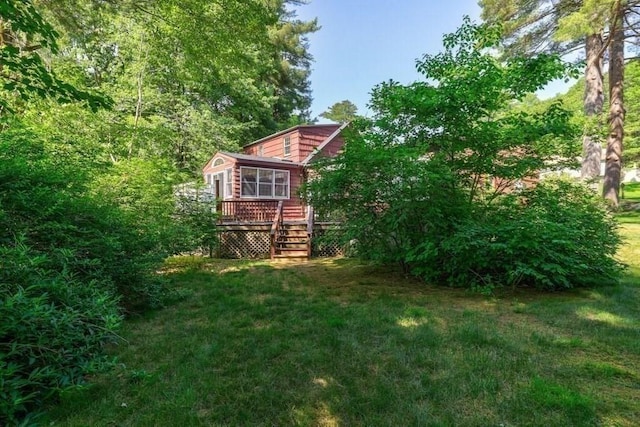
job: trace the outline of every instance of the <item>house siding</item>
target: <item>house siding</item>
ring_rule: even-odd
[[[245,147],[244,152],[246,154],[263,157],[272,158],[277,158],[285,160],[290,160],[294,162],[298,161],[294,155],[299,144],[299,140],[300,136],[298,132],[294,131],[271,139],[268,139],[260,143]],[[290,145],[291,153],[288,157],[284,155],[284,137],[290,137]]]
[[[334,127],[308,128],[301,129],[302,136],[300,144],[298,146],[296,161],[301,162],[305,159],[323,142],[333,133],[337,130],[338,126],[332,126]]]
[[[284,214],[284,220],[294,220],[301,219],[306,210],[300,197],[300,188],[304,180],[304,168],[300,163],[306,159],[324,142],[339,129],[341,125],[310,125],[306,126],[299,126],[262,139],[243,147],[243,154],[260,157],[255,159],[247,159],[242,156],[235,157],[222,153],[216,153],[203,168],[203,177],[206,184],[206,175],[223,172],[229,168],[233,168],[233,183],[232,188],[233,200],[283,200]],[[241,185],[240,176],[242,167],[254,167],[289,171],[290,180],[289,185],[289,199],[241,198]],[[339,152],[343,144],[342,138],[338,135],[326,145],[317,156],[333,156]],[[284,137],[290,138],[290,156],[284,156]],[[214,167],[213,162],[220,157],[225,163]],[[273,163],[269,162],[270,158],[282,160]],[[290,166],[287,162],[292,162]]]
[[[302,162],[317,147],[328,137],[340,127],[340,125],[315,125],[311,126],[301,126],[288,132],[280,133],[244,147],[243,153],[256,156],[277,158],[294,162]],[[291,153],[288,157],[284,155],[284,138],[289,136],[291,145]]]
[[[316,158],[327,157],[335,157],[342,151],[344,144],[343,137],[339,135],[336,137],[324,147],[321,152],[316,155]]]

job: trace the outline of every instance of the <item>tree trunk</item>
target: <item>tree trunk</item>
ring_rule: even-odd
[[[598,131],[601,125],[600,116],[603,110],[604,100],[602,62],[601,50],[603,42],[600,34],[594,34],[586,37],[585,50],[586,56],[584,106],[584,111],[587,118],[587,125],[584,130],[583,141],[581,178],[586,181],[595,179],[600,176],[601,152],[601,139]]]
[[[609,134],[607,142],[606,161],[603,189],[603,197],[611,202],[612,206],[617,207],[619,203],[619,193],[621,177],[624,128],[624,119],[625,115],[623,94],[624,72],[624,43],[623,10],[621,2],[617,2],[615,13],[610,34],[609,55],[609,79],[610,105],[608,121],[609,125]]]

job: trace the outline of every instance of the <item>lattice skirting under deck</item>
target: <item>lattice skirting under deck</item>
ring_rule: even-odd
[[[270,255],[270,235],[269,231],[257,230],[225,230],[220,232],[218,255],[221,258],[268,258]]]
[[[326,230],[322,230],[315,229],[312,241],[312,257],[330,257],[343,256],[345,253],[343,246],[329,235],[328,236]]]
[[[257,259],[270,257],[270,226],[239,226],[227,228],[220,227],[218,231],[219,235],[219,245],[215,256],[222,258],[250,258]],[[328,257],[343,256],[345,253],[344,247],[335,240],[330,238],[328,231],[334,226],[330,225],[317,224],[312,240],[312,257]]]

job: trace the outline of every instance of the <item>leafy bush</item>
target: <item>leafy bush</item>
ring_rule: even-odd
[[[620,239],[616,229],[616,223],[601,200],[596,198],[591,190],[581,185],[561,180],[550,180],[541,183],[533,189],[517,194],[503,196],[492,209],[480,212],[459,224],[455,233],[441,243],[438,252],[428,251],[425,256],[416,257],[417,264],[414,271],[429,279],[441,280],[453,286],[463,286],[489,290],[498,285],[531,286],[541,289],[553,290],[584,286],[594,286],[614,283],[619,277],[621,265],[614,258]]]
[[[151,273],[166,256],[168,251],[158,234],[151,231],[149,226],[142,226],[137,222],[137,218],[104,194],[91,195],[88,186],[91,178],[90,171],[59,153],[52,153],[31,133],[16,129],[2,133],[0,140],[0,218],[0,245],[12,246],[16,236],[23,236],[26,245],[38,253],[47,254],[47,268],[58,272],[64,269],[81,281],[96,280],[100,283],[109,283],[109,291],[115,290],[121,297],[121,304],[128,309],[156,306],[161,298],[159,287],[153,281]],[[59,254],[55,249],[66,249],[73,255],[65,260],[60,259]]]
[[[339,156],[316,163],[316,177],[306,188],[310,201],[321,215],[340,214],[344,220],[339,230],[345,242],[355,241],[358,256],[387,263],[399,263],[405,270],[435,283],[478,288],[487,292],[500,285],[533,286],[544,289],[562,289],[613,282],[618,276],[621,266],[613,258],[620,241],[613,220],[587,189],[562,181],[546,182],[516,195],[524,182],[529,182],[543,169],[576,157],[578,140],[568,112],[558,104],[552,104],[542,111],[527,112],[513,107],[528,94],[540,89],[550,80],[571,73],[557,57],[550,55],[511,59],[503,63],[491,53],[500,41],[499,27],[472,25],[467,18],[458,32],[444,36],[444,53],[426,56],[416,64],[426,80],[405,86],[392,81],[374,87],[371,107],[374,113],[371,119],[355,120],[345,138],[345,148]]]
[[[398,263],[408,272],[408,257],[415,247],[426,241],[435,242],[447,234],[450,225],[446,218],[463,218],[469,214],[464,193],[454,188],[442,192],[442,187],[452,179],[451,172],[436,159],[429,162],[419,161],[423,152],[417,147],[400,145],[390,147],[385,138],[370,132],[366,122],[355,121],[346,132],[347,144],[343,153],[337,159],[329,159],[316,165],[320,170],[320,176],[310,184],[309,189],[312,203],[320,216],[338,216],[343,222],[339,230],[343,244],[355,243],[354,249],[360,257],[385,263],[389,262]]]
[[[172,249],[172,238],[184,231],[184,227],[172,227],[174,207],[171,185],[163,182],[154,186],[155,174],[132,166],[119,169],[102,168],[99,173],[117,177],[107,181],[113,191],[101,191],[92,169],[66,156],[64,151],[43,143],[32,133],[13,123],[11,128],[0,133],[0,320],[0,424],[21,422],[30,417],[66,388],[81,384],[86,375],[110,365],[104,353],[104,345],[113,341],[122,313],[160,306],[170,293],[164,281],[154,272]],[[137,171],[133,178],[136,185],[131,185],[123,179]]]
[[[116,339],[115,331],[118,327],[121,319],[118,307],[118,301],[114,294],[105,290],[105,284],[80,281],[63,268],[73,255],[61,249],[58,254],[63,270],[56,272],[46,268],[51,260],[45,255],[35,253],[21,242],[17,242],[13,247],[0,247],[0,354],[0,423],[15,424],[34,418],[48,400],[56,397],[62,389],[83,384],[87,375],[111,366],[111,362],[103,353],[104,345]]]

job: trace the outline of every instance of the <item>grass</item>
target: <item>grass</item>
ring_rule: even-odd
[[[623,200],[630,200],[636,202],[640,202],[640,183],[634,183],[625,183],[621,195]]]
[[[52,409],[43,426],[209,426],[264,425],[461,426],[592,425],[633,426],[640,416],[640,224],[624,224],[623,230],[628,239],[620,255],[631,267],[620,286],[558,294],[542,294],[519,290],[486,297],[457,290],[427,286],[392,271],[345,259],[317,260],[303,264],[211,260],[185,257],[168,260],[165,272],[175,284],[192,291],[184,301],[126,323],[122,344],[111,351],[121,361],[118,370],[91,379],[90,387],[65,394],[60,405]]]

